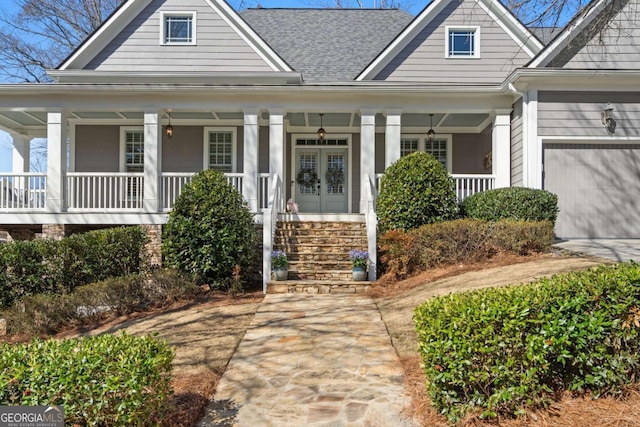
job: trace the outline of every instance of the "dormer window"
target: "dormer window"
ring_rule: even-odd
[[[480,27],[446,27],[446,47],[445,54],[446,58],[480,58],[480,50],[479,46],[480,42]]]
[[[196,19],[196,12],[161,12],[161,44],[166,45],[196,45],[196,33],[195,29]]]

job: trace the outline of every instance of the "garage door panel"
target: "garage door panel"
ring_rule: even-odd
[[[640,238],[640,145],[634,144],[545,144],[544,149],[544,188],[558,195],[558,202],[560,211],[556,227],[556,236],[567,238],[589,237],[610,238]]]

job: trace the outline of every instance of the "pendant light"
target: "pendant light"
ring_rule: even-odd
[[[326,133],[325,129],[323,127],[323,118],[324,114],[322,113],[319,114],[320,118],[320,127],[317,131],[317,133],[318,139],[323,140],[325,139]]]
[[[429,141],[429,142],[433,142],[436,133],[433,129],[433,118],[434,114],[429,114],[430,118],[430,128],[427,134]]]
[[[166,127],[165,131],[168,138],[171,139],[173,135],[173,127],[171,124],[171,119],[170,112],[167,112],[168,116],[169,122],[167,126]]]

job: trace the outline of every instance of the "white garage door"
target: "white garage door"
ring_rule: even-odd
[[[640,238],[640,144],[544,144],[544,174],[543,185],[545,189],[557,195],[560,212],[555,230],[557,237],[568,238]]]

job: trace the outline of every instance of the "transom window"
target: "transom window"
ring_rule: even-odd
[[[446,58],[479,58],[479,44],[480,28],[478,27],[456,28],[446,27]]]
[[[166,45],[173,44],[186,44],[190,45],[195,44],[196,40],[195,33],[195,28],[196,16],[195,12],[178,12],[174,13],[164,12],[160,14],[162,21],[161,26],[162,30],[161,39],[161,43]]]
[[[210,169],[214,169],[226,173],[234,172],[235,146],[235,134],[234,130],[213,129],[209,128],[205,130],[206,145],[205,146],[206,151],[205,155],[206,167]]]

